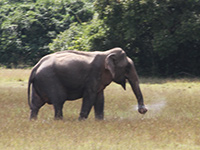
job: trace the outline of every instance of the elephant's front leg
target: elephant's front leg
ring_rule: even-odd
[[[104,118],[104,92],[103,91],[101,92],[97,95],[97,99],[95,101],[94,106],[95,114],[95,118],[98,120],[103,120]]]
[[[55,103],[54,106],[55,114],[55,118],[54,116],[55,120],[62,120],[63,118],[63,112],[62,111],[63,107],[63,103]]]
[[[94,104],[94,102],[97,96],[98,95],[91,90],[87,90],[84,94],[83,99],[81,110],[79,118],[79,120],[83,120],[87,119],[92,107]]]

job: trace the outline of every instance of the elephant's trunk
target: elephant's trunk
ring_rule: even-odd
[[[142,93],[140,89],[138,76],[133,63],[131,60],[131,64],[129,69],[129,73],[127,74],[127,78],[130,84],[135,95],[137,99],[138,105],[138,109],[139,113],[144,114],[147,112],[147,109],[146,109],[144,104],[143,97]]]

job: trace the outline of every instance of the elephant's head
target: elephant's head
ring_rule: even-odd
[[[139,82],[138,77],[133,61],[128,57],[127,57],[125,52],[120,48],[114,48],[116,49],[112,49],[110,54],[106,57],[105,64],[105,68],[110,71],[111,75],[112,75],[113,81],[121,85],[122,85],[123,88],[126,89],[126,79],[128,80],[131,86],[133,91],[136,96],[138,103],[138,110],[141,114],[145,114],[147,111],[147,110],[144,105],[143,101],[143,97],[139,86]]]

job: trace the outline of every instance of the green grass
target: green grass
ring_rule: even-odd
[[[147,78],[141,79],[141,88],[149,111],[144,115],[139,114],[136,109],[136,99],[127,83],[127,91],[123,91],[121,87],[115,84],[111,84],[105,91],[105,121],[94,121],[93,109],[87,121],[78,122],[78,117],[81,105],[81,101],[66,102],[63,109],[64,117],[64,121],[53,121],[54,110],[52,106],[47,104],[39,111],[39,117],[37,121],[29,121],[29,108],[27,102],[27,81],[30,70],[12,70],[0,69],[0,149],[5,150],[67,150],[130,150],[134,149],[139,150],[195,150],[200,149],[200,79],[181,79],[177,80],[167,79],[157,79]]]

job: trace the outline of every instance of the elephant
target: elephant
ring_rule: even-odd
[[[96,51],[88,52],[72,50],[61,51],[49,54],[40,59],[38,63],[34,66],[30,74],[28,85],[28,103],[30,107],[30,120],[36,119],[40,108],[47,103],[53,105],[55,113],[55,120],[63,119],[63,111],[62,111],[65,101],[71,101],[76,100],[82,98],[82,105],[79,117],[79,120],[83,120],[87,119],[92,107],[94,106],[95,119],[100,120],[104,120],[104,89],[113,81],[118,84],[120,84],[126,90],[126,79],[128,80],[137,99],[139,113],[144,114],[147,112],[147,108],[145,106],[143,101],[143,97],[142,93],[140,89],[138,76],[133,62],[126,54],[125,51],[117,47],[106,51]]]

